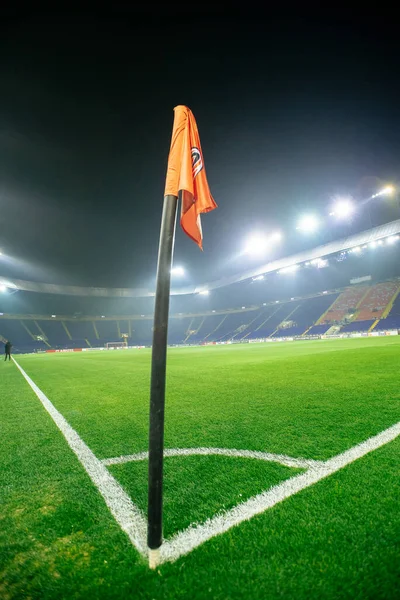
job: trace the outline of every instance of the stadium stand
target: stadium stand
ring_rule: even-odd
[[[66,332],[62,325],[61,321],[48,321],[39,321],[37,322],[45,336],[46,341],[50,344],[51,347],[56,348],[58,347],[63,348],[67,346],[70,340],[68,337]]]
[[[224,319],[219,328],[208,336],[208,342],[217,341],[225,341],[230,339],[244,331],[247,326],[256,315],[255,311],[247,311],[243,310],[242,312],[234,312],[227,314],[226,319]]]
[[[338,294],[332,295],[325,295],[307,299],[300,302],[294,314],[288,318],[293,320],[293,324],[288,327],[283,327],[279,326],[273,337],[290,336],[299,336],[305,334],[314,324],[318,319],[320,315],[326,311],[326,310],[338,296]],[[325,330],[326,331],[328,327],[324,326]]]
[[[375,320],[363,320],[361,321],[353,321],[344,325],[340,328],[340,332],[343,333],[358,332],[362,332],[369,331],[369,330],[372,326],[374,324]]]
[[[375,285],[370,289],[360,302],[355,320],[364,322],[370,320],[375,320],[381,318],[382,315],[390,301],[397,292],[399,288],[399,282],[390,281]]]
[[[400,295],[399,293],[394,301],[390,311],[387,316],[381,319],[375,328],[375,330],[396,329],[400,329]]]
[[[219,326],[226,317],[226,315],[217,314],[213,315],[208,315],[203,318],[202,322],[196,331],[192,334],[190,336],[186,343],[194,344],[199,343],[205,341],[215,332],[216,332]]]
[[[369,288],[365,286],[354,286],[346,289],[338,296],[326,313],[319,320],[316,325],[330,323],[330,324],[342,322],[347,315],[354,314],[362,301],[369,290]]]
[[[132,320],[131,325],[132,337],[128,340],[131,344],[139,346],[148,345],[151,343],[152,333],[152,321],[148,319],[143,319],[139,320]],[[170,339],[171,339],[172,320],[171,320],[171,328],[169,329]]]
[[[311,327],[310,328],[307,332],[308,335],[322,335],[326,333],[330,328],[332,324],[318,324],[320,325],[315,325]]]
[[[170,345],[233,342],[244,342],[257,339],[322,335],[326,333],[343,333],[377,331],[388,329],[400,329],[400,280],[396,279],[373,285],[353,285],[342,290],[320,292],[310,296],[265,302],[244,308],[211,310],[209,299],[196,297],[180,298],[176,306],[183,307],[186,300],[187,308],[198,311],[190,314],[184,312],[171,314],[168,340]],[[153,321],[150,312],[153,300],[149,299],[144,315],[123,316],[116,311],[116,316],[92,316],[88,313],[82,313],[46,316],[34,313],[28,314],[0,314],[0,340],[10,339],[16,352],[29,352],[53,349],[70,349],[96,347],[103,347],[112,342],[122,343],[127,335],[127,344],[135,346],[151,346]],[[247,293],[247,298],[264,294],[262,286],[248,286],[242,289]],[[113,300],[112,308],[122,310],[125,306],[125,298],[122,305]],[[217,299],[212,298],[213,305],[217,305]],[[25,307],[29,304],[24,296]],[[199,310],[201,303],[205,309]]]

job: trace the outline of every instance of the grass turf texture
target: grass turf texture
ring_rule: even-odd
[[[398,598],[400,590],[399,439],[367,456],[259,516],[202,545],[187,556],[152,573],[113,520],[104,502],[47,414],[14,365],[1,364],[2,384],[0,456],[1,501],[0,516],[0,598],[7,598],[179,598]],[[207,446],[259,450],[317,459],[328,459],[400,420],[399,364],[400,340],[390,337],[281,344],[175,349],[170,350],[167,395],[166,448]],[[147,450],[149,351],[116,351],[101,353],[26,356],[17,360],[100,459]],[[213,456],[166,459],[166,535],[213,514],[223,505],[227,508],[299,471],[271,463]],[[146,502],[146,462],[109,467],[113,474],[143,509]]]

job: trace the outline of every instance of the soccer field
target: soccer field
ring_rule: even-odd
[[[164,534],[166,541],[162,564],[151,572],[141,549],[147,500],[147,459],[150,350],[137,350],[16,356],[17,362],[43,394],[40,400],[14,363],[1,363],[0,548],[0,599],[34,598],[255,599],[296,598],[398,598],[400,594],[400,436],[400,387],[400,339],[396,337],[367,338],[169,349],[168,363],[165,446],[170,452],[165,461]],[[109,510],[106,496],[122,490],[121,505]],[[43,406],[49,400],[57,423]],[[68,443],[81,455],[83,465]]]

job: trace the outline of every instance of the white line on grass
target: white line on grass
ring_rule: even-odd
[[[17,367],[59,429],[65,438],[68,444],[84,467],[90,478],[100,492],[113,516],[139,552],[143,555],[147,555],[147,523],[142,513],[133,503],[127,494],[102,463],[93,453],[45,395],[31,379],[15,360],[13,359]]]
[[[230,510],[216,516],[197,526],[190,526],[184,531],[178,533],[168,540],[164,542],[160,549],[160,563],[174,561],[213,537],[219,535],[242,522],[250,519],[254,516],[263,512],[289,497],[325,478],[372,451],[390,442],[400,435],[400,422],[351,449],[330,459],[305,473],[293,477],[272,488],[253,497]]]
[[[191,449],[172,449],[164,451],[166,456],[176,456],[213,453],[231,456],[242,456],[264,460],[277,460],[289,466],[308,467],[308,471],[293,477],[253,497],[230,510],[219,514],[199,525],[193,525],[164,541],[160,549],[159,563],[173,562],[183,555],[187,554],[206,541],[263,512],[289,497],[327,477],[369,453],[390,442],[400,435],[400,422],[373,437],[326,461],[308,461],[284,456],[260,452],[205,448]],[[132,460],[143,460],[147,458],[147,452],[100,461],[93,453],[21,367],[13,358],[16,365],[45,408],[53,419],[93,482],[99,490],[111,512],[121,527],[127,534],[133,544],[142,555],[147,554],[146,539],[146,519],[140,510],[135,506],[122,488],[107,470],[106,464],[118,464]],[[290,465],[282,460],[292,461]]]
[[[311,459],[295,458],[284,455],[255,451],[219,448],[199,447],[201,448],[168,449],[164,449],[164,457],[194,456],[199,455],[219,455],[223,456],[256,459],[272,462],[276,462],[289,467],[302,468],[314,468],[325,463]],[[103,458],[102,463],[107,466],[112,465],[121,464],[134,461],[140,461],[148,459],[148,452],[142,452],[140,453],[104,459]]]

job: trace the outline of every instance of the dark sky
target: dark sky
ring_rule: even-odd
[[[151,285],[154,280],[163,192],[174,105],[188,104],[198,121],[210,188],[220,208],[203,218],[204,253],[178,229],[175,262],[184,265],[189,273],[186,283],[198,283],[248,268],[258,262],[239,255],[245,239],[253,230],[266,231],[278,227],[287,235],[280,252],[285,254],[347,232],[345,228],[327,229],[307,241],[294,229],[298,216],[310,210],[326,214],[334,194],[352,194],[358,201],[388,182],[395,184],[400,172],[400,101],[398,77],[399,34],[389,21],[350,20],[343,18],[275,17],[223,14],[152,15],[108,9],[105,13],[2,14],[0,29],[0,245],[5,256],[0,262],[0,273],[47,281],[83,284],[135,287]],[[399,216],[384,200],[371,204],[372,220],[377,224]],[[353,229],[368,227],[365,210],[355,219]]]

